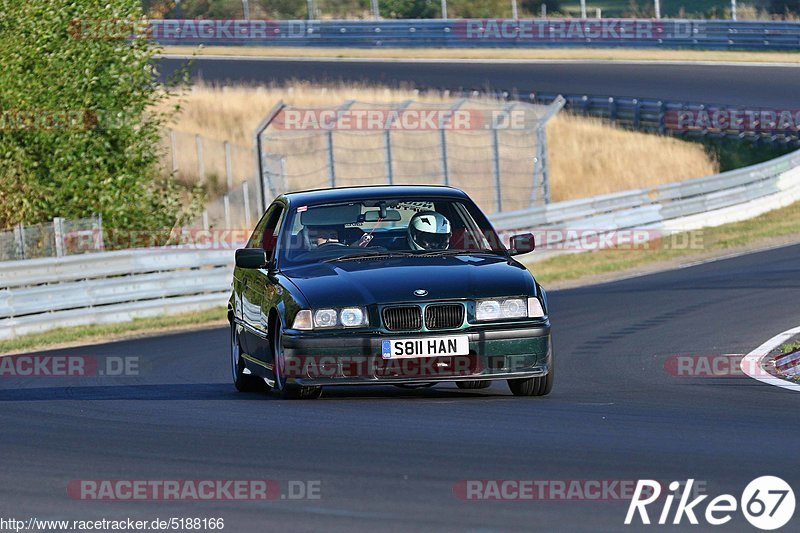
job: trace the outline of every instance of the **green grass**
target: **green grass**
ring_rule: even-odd
[[[561,255],[529,265],[529,269],[533,272],[539,282],[544,284],[578,279],[583,277],[642,267],[663,261],[698,258],[713,252],[720,252],[748,245],[757,244],[771,238],[795,235],[800,242],[800,201],[787,207],[769,212],[753,219],[666,237],[660,241],[655,241],[646,249],[608,249],[572,254]],[[680,245],[689,242],[694,242],[696,246],[689,247]]]
[[[226,307],[219,307],[204,311],[180,314],[135,319],[129,322],[109,324],[99,324],[86,326],[56,329],[45,332],[21,336],[10,340],[0,341],[0,354],[45,348],[49,346],[72,343],[78,341],[87,343],[128,334],[161,331],[188,326],[200,326],[221,323],[226,317]]]
[[[782,344],[779,350],[781,354],[784,354],[796,351],[796,350],[800,349],[800,339],[788,343]]]

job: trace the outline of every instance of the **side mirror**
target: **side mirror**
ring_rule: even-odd
[[[531,233],[526,233],[524,234],[515,235],[510,238],[510,255],[518,255],[532,252],[535,248],[535,236]]]
[[[237,267],[247,269],[257,269],[264,268],[267,264],[267,256],[265,251],[260,248],[245,248],[236,250],[235,255],[235,263]]]

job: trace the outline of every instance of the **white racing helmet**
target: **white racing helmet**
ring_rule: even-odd
[[[452,234],[451,225],[448,219],[441,214],[431,211],[424,211],[416,214],[412,217],[408,226],[408,238],[411,249],[416,250],[446,250],[449,246],[450,239]]]

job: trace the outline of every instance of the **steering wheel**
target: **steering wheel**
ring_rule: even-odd
[[[317,246],[318,250],[319,249],[326,247],[348,247],[346,244],[338,242],[326,242]]]

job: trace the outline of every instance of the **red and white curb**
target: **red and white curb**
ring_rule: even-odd
[[[773,349],[800,333],[800,326],[783,332],[771,338],[745,356],[740,363],[742,372],[752,378],[765,383],[783,388],[800,392],[800,384],[791,382],[771,375],[763,368],[763,361]],[[776,359],[776,368],[784,368],[796,373],[800,372],[800,354],[796,351]]]

